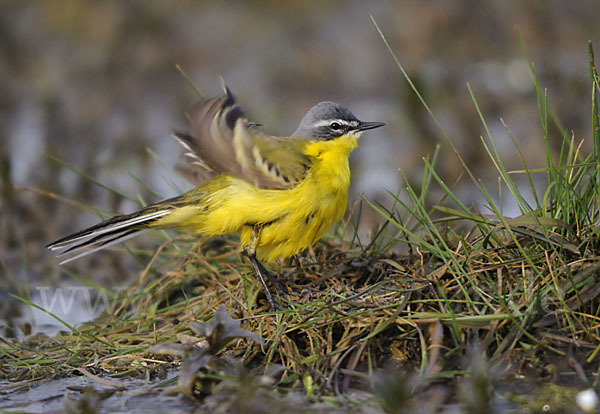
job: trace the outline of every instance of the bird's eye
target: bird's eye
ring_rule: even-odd
[[[334,122],[330,123],[330,128],[334,130],[338,130],[342,129],[342,125],[338,122]]]

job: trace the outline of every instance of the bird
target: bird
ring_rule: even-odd
[[[328,101],[317,103],[305,114],[295,132],[288,137],[272,136],[262,131],[259,124],[249,121],[228,86],[223,82],[223,94],[198,101],[187,114],[192,128],[189,133],[176,132],[172,135],[184,148],[185,171],[188,177],[205,177],[196,187],[178,196],[153,203],[133,213],[115,216],[90,227],[50,243],[46,247],[59,256],[66,256],[62,264],[113,245],[152,229],[182,229],[205,235],[240,234],[241,252],[249,259],[264,289],[267,301],[272,309],[278,309],[265,281],[265,276],[277,290],[281,283],[262,265],[294,255],[316,243],[333,224],[341,220],[345,212],[350,182],[349,154],[357,147],[358,139],[363,132],[383,126],[384,122],[366,122],[359,120],[347,107]]]

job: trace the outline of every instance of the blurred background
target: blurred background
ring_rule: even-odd
[[[442,144],[439,172],[467,205],[480,199],[466,180],[458,180],[460,167],[421,104],[416,99],[384,45],[368,15],[372,13],[397,55],[475,174],[492,187],[498,178],[479,141],[483,129],[464,84],[470,82],[508,168],[522,168],[500,118],[508,124],[531,168],[544,166],[543,144],[534,87],[516,35],[518,29],[559,120],[589,150],[591,138],[591,113],[587,47],[590,39],[600,48],[597,2],[470,0],[287,1],[259,0],[235,3],[216,1],[117,1],[69,0],[33,2],[3,0],[0,4],[0,251],[1,315],[10,314],[7,291],[26,295],[33,283],[52,285],[72,279],[43,245],[98,221],[98,214],[66,200],[93,206],[106,214],[130,212],[139,206],[55,162],[52,157],[129,196],[151,202],[190,187],[168,168],[176,163],[181,147],[169,136],[173,129],[186,130],[185,112],[198,97],[174,66],[178,63],[206,96],[221,94],[219,75],[224,77],[253,121],[262,123],[270,134],[290,134],[310,105],[329,99],[349,107],[361,120],[386,122],[386,127],[366,134],[352,157],[353,182],[349,206],[363,193],[367,199],[390,203],[389,191],[396,193],[401,189],[400,168],[418,185],[423,169],[422,158]],[[141,268],[128,254],[99,254],[65,266],[88,276],[91,272],[108,285],[123,284]],[[362,224],[364,232],[377,223],[378,215],[365,211]],[[519,214],[511,202],[506,200],[505,214]],[[550,137],[559,146],[561,135],[552,128]],[[158,244],[148,235],[141,243]]]

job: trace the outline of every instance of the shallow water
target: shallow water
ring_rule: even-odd
[[[95,380],[84,376],[57,378],[29,384],[27,382],[13,383],[4,381],[0,382],[0,410],[23,411],[30,413],[39,413],[60,412],[67,407],[82,407],[86,404],[97,408],[98,412],[109,413],[142,413],[161,412],[178,413],[189,412],[198,404],[176,395],[164,395],[162,384],[171,384],[177,375],[177,370],[169,370],[165,378],[148,381],[137,379],[121,379],[115,380],[104,377],[104,379],[121,384],[113,387],[102,384]]]

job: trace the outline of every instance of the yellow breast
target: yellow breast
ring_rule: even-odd
[[[315,243],[336,222],[342,218],[346,208],[350,176],[348,156],[358,143],[354,137],[344,136],[335,140],[312,142],[305,147],[304,153],[314,160],[305,180],[296,187],[290,190],[275,192],[273,204],[281,206],[279,219],[262,229],[258,240],[257,253],[260,258],[269,261],[290,256]],[[245,230],[242,234],[242,244],[247,243],[250,239],[251,233]]]

